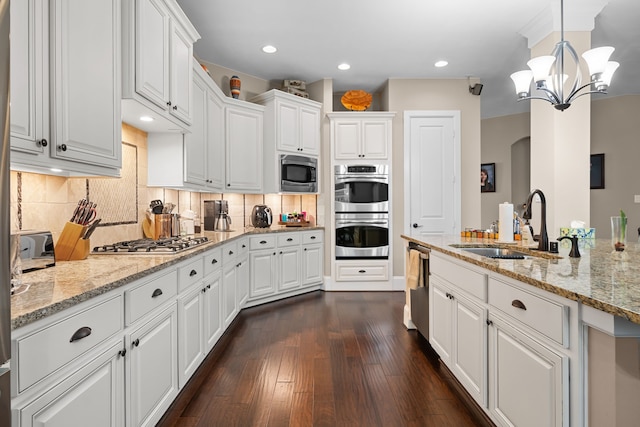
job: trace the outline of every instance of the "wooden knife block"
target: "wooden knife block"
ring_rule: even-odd
[[[90,240],[81,239],[85,233],[87,226],[71,222],[67,222],[64,227],[60,236],[54,248],[55,256],[56,261],[82,260],[87,258],[90,250]]]

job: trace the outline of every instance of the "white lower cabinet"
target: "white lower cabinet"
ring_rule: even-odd
[[[432,251],[430,261],[429,295],[430,319],[429,342],[457,379],[496,424],[500,426],[570,426],[569,362],[572,357],[579,357],[569,343],[570,323],[577,323],[576,303],[514,280]],[[580,405],[578,395],[572,404]]]
[[[489,391],[489,407],[492,418],[498,425],[524,427],[555,426],[570,425],[562,419],[569,414],[563,407],[568,402],[568,393],[563,389],[568,383],[568,357],[555,352],[550,348],[538,342],[513,326],[505,319],[492,313],[489,318],[491,325],[489,329],[490,384]]]
[[[159,420],[178,394],[177,329],[177,321],[176,304],[174,303],[159,314],[144,322],[125,336],[126,348],[130,349],[126,354],[127,362],[126,375],[128,379],[127,400],[127,417],[129,426],[154,426]]]
[[[487,385],[486,311],[481,302],[474,302],[459,290],[445,284],[433,278],[430,282],[430,301],[433,301],[432,308],[432,329],[430,333],[430,342],[443,361],[455,375],[469,393],[481,406],[486,407]]]
[[[121,339],[115,339],[109,347],[50,390],[34,400],[19,411],[14,411],[13,425],[27,427],[89,426],[104,427],[113,427],[124,426],[124,400],[125,396],[123,387],[124,373],[124,359],[119,353],[123,347]]]
[[[320,286],[322,279],[322,229],[307,232],[265,233],[255,241],[242,237],[185,260],[176,266],[166,268],[109,293],[18,329],[12,332],[12,427],[135,427],[155,425],[243,307],[258,303],[274,300]],[[284,287],[279,285],[276,245],[279,238],[283,253],[281,268]],[[249,244],[273,246],[269,249],[249,250]],[[42,349],[48,349],[44,363]],[[254,286],[264,282],[264,289]],[[301,276],[301,271],[306,271],[305,280]],[[310,253],[307,259],[300,253]]]
[[[236,298],[236,294],[237,272],[235,264],[224,266],[222,281],[223,288],[222,297],[222,304],[223,324],[225,329],[229,326],[234,319],[237,313]]]
[[[204,294],[206,288],[201,285],[195,287],[178,299],[179,355],[178,353],[179,371],[179,386],[182,388],[204,359],[205,355],[204,342]]]
[[[249,302],[254,305],[276,299],[282,295],[289,296],[308,291],[311,286],[321,285],[323,278],[322,270],[323,266],[323,230],[318,230],[303,232],[286,232],[250,237],[249,241],[250,255],[250,277]]]

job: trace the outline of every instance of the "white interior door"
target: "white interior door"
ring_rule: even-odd
[[[405,165],[409,165],[405,170],[405,234],[418,238],[422,235],[459,234],[460,225],[460,184],[459,180],[460,162],[460,141],[459,137],[460,115],[458,111],[405,111]]]

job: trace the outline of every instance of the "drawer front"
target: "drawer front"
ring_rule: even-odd
[[[122,321],[123,305],[122,295],[114,298],[92,307],[16,341],[18,365],[17,373],[18,392],[23,392],[31,386],[120,331],[123,327]]]
[[[178,268],[178,291],[179,293],[187,289],[198,282],[202,281],[205,275],[205,271],[202,257],[198,257],[184,266]]]
[[[304,232],[303,235],[302,239],[302,243],[305,244],[319,243],[323,241],[323,238],[324,234],[323,230],[317,230],[309,232]]]
[[[275,247],[277,242],[276,236],[272,234],[273,235],[266,235],[251,237],[249,247],[250,245],[250,250],[270,249]]]
[[[452,284],[471,295],[486,303],[487,300],[487,274],[481,273],[470,269],[460,264],[441,257],[432,253],[429,262],[429,268],[430,274],[437,275]]]
[[[146,283],[125,292],[125,316],[126,324],[130,325],[157,307],[159,307],[167,301],[175,298],[177,291],[178,274],[176,270],[172,270]]]
[[[247,238],[242,238],[237,241],[238,258],[248,254],[249,250],[249,242]]]
[[[489,282],[489,304],[494,307],[514,318],[561,345],[568,345],[568,325],[568,307],[554,301],[548,300],[490,277]]]
[[[222,253],[223,265],[225,265],[229,263],[234,261],[237,256],[238,252],[237,246],[237,242],[234,242],[230,243],[226,243],[222,248]]]
[[[388,280],[388,267],[386,264],[382,265],[374,265],[358,266],[342,265],[336,264],[336,281],[371,281]]]
[[[284,233],[277,236],[277,243],[278,247],[283,247],[299,245],[301,242],[301,233]]]
[[[218,247],[211,250],[204,255],[204,266],[205,276],[206,276],[214,272],[220,268],[222,264],[222,247]]]

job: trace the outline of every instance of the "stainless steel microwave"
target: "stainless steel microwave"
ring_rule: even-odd
[[[295,155],[280,155],[280,191],[292,193],[316,193],[318,190],[317,175],[317,158]]]

